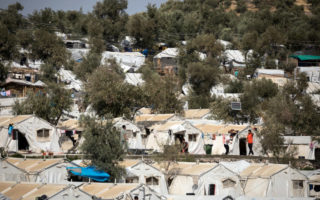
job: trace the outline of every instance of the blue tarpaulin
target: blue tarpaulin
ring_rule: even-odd
[[[109,174],[103,171],[99,170],[92,166],[88,166],[90,167],[67,167],[67,170],[71,172],[73,174],[77,176],[86,177],[99,182],[104,182],[108,180],[109,180],[110,176]]]

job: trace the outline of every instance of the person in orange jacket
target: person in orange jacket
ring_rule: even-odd
[[[247,140],[249,149],[249,156],[250,154],[254,155],[254,153],[252,149],[253,147],[253,132],[252,134],[251,130],[248,130]]]

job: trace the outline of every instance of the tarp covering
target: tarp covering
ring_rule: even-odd
[[[90,167],[67,167],[67,170],[71,172],[73,174],[77,176],[86,177],[99,182],[104,182],[108,180],[109,180],[110,176],[109,174],[103,171],[99,170],[92,166],[88,166]]]
[[[298,59],[302,61],[307,61],[316,60],[320,60],[320,56],[310,55],[291,55],[290,57]]]
[[[102,57],[101,64],[104,65],[108,59],[115,59],[116,61],[120,66],[123,70],[125,72],[130,71],[128,70],[132,69],[135,71],[137,70],[144,64],[145,60],[145,56],[142,54],[138,52],[112,52],[106,51],[102,53]]]
[[[82,89],[83,85],[82,81],[81,81],[78,79],[76,79],[76,75],[71,71],[70,70],[66,70],[63,68],[61,68],[57,73],[57,74],[62,82],[65,82],[67,84],[65,88],[68,89],[73,89],[77,91],[80,91]]]
[[[126,73],[125,81],[130,84],[136,86],[140,85],[140,86],[144,84],[144,79],[143,81],[142,74],[140,73]]]
[[[155,56],[154,58],[176,58],[179,54],[179,49],[177,48],[168,48],[166,49]]]

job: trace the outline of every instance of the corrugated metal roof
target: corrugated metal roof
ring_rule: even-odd
[[[184,113],[184,117],[188,119],[197,119],[201,118],[210,113],[210,109],[188,109],[190,110],[185,110]]]

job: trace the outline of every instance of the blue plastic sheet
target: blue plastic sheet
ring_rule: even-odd
[[[86,177],[99,182],[104,182],[108,180],[109,180],[110,176],[109,174],[103,171],[99,170],[92,166],[88,166],[90,167],[67,167],[67,170],[71,172],[73,174],[77,176]]]

